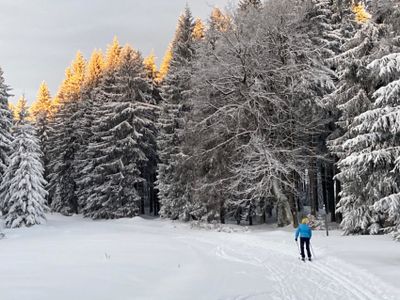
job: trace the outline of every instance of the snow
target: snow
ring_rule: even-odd
[[[148,299],[216,299],[220,300],[257,299],[400,299],[400,290],[397,286],[400,273],[399,244],[394,242],[387,236],[341,236],[337,230],[328,237],[324,236],[324,232],[314,232],[312,243],[316,256],[316,261],[303,263],[299,260],[292,228],[278,229],[271,226],[256,226],[249,229],[230,225],[233,229],[226,232],[191,228],[189,224],[175,223],[166,220],[137,218],[106,221],[94,221],[77,216],[67,217],[53,214],[48,216],[48,225],[6,230],[7,237],[0,241],[0,288],[2,300],[26,299],[33,300],[56,299],[60,300],[83,299],[109,300]]]

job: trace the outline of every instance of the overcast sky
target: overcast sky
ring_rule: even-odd
[[[217,6],[221,8],[229,7],[233,1],[222,0],[75,0],[0,0],[0,64],[5,74],[6,81],[12,88],[16,99],[24,92],[30,103],[34,100],[41,80],[47,81],[53,96],[64,76],[64,71],[74,57],[77,50],[81,50],[87,59],[94,48],[100,48],[104,50],[111,41],[114,35],[118,36],[121,44],[129,43],[146,56],[154,49],[156,56],[161,60],[169,43],[173,37],[178,17],[188,2],[194,16],[207,19],[213,6]]]

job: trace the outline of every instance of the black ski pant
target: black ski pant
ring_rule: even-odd
[[[305,258],[304,245],[306,246],[306,247],[308,258],[311,258],[310,243],[310,238],[300,237],[300,242],[301,254],[302,258]]]

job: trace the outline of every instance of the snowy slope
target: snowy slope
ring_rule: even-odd
[[[318,231],[313,241],[317,258],[313,263],[299,261],[292,233],[287,230],[273,230],[267,227],[257,227],[248,232],[227,233],[194,229],[190,229],[188,225],[161,220],[148,220],[140,218],[111,221],[90,221],[77,216],[69,218],[50,214],[48,224],[28,229],[7,230],[7,239],[0,240],[0,282],[1,300],[21,299],[34,300],[76,300],[189,299],[297,299],[400,299],[400,290],[395,287],[396,281],[400,274],[399,250],[400,245],[391,241],[386,237],[342,237],[336,232],[333,237],[326,238]]]

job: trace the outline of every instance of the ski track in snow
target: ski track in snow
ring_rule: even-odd
[[[219,300],[269,299],[307,300],[316,299],[332,300],[343,299],[366,300],[398,300],[400,296],[393,296],[385,292],[392,289],[377,278],[349,265],[334,257],[315,259],[311,262],[302,262],[293,251],[293,246],[287,244],[268,241],[263,241],[258,237],[254,237],[242,234],[236,234],[237,241],[232,240],[215,245],[215,255],[221,259],[264,269],[266,282],[273,284],[273,291],[250,294],[221,298]],[[192,244],[211,243],[206,239],[196,238],[191,241]]]
[[[149,300],[154,299],[189,300],[312,300],[316,299],[331,300],[343,299],[356,300],[400,300],[400,290],[363,270],[325,253],[321,248],[314,247],[317,256],[313,262],[303,262],[299,260],[292,234],[277,231],[265,232],[228,233],[191,229],[187,225],[161,220],[127,219],[115,221],[98,221],[94,222],[77,217],[69,218],[51,214],[48,225],[27,229],[7,230],[7,238],[0,242],[0,300],[26,299],[31,300],[92,300]]]
[[[245,249],[245,252],[239,252],[229,247],[219,247],[216,254],[224,259],[255,265],[265,268],[271,274],[270,279],[277,282],[279,287],[276,290],[276,295],[272,295],[277,299],[317,299],[321,298],[321,291],[324,295],[324,299],[358,299],[363,300],[386,299],[399,299],[393,296],[385,295],[385,284],[380,282],[377,278],[373,278],[335,258],[317,259],[312,262],[308,262],[296,261],[296,256],[287,251],[288,247],[283,248],[281,244],[272,244],[268,242],[261,242],[255,239],[248,238],[246,244],[249,248],[258,249],[262,249],[262,253],[257,256],[244,254],[251,249]],[[231,298],[234,299],[252,299],[252,297],[243,296],[243,298]],[[243,243],[245,238],[241,238]]]

